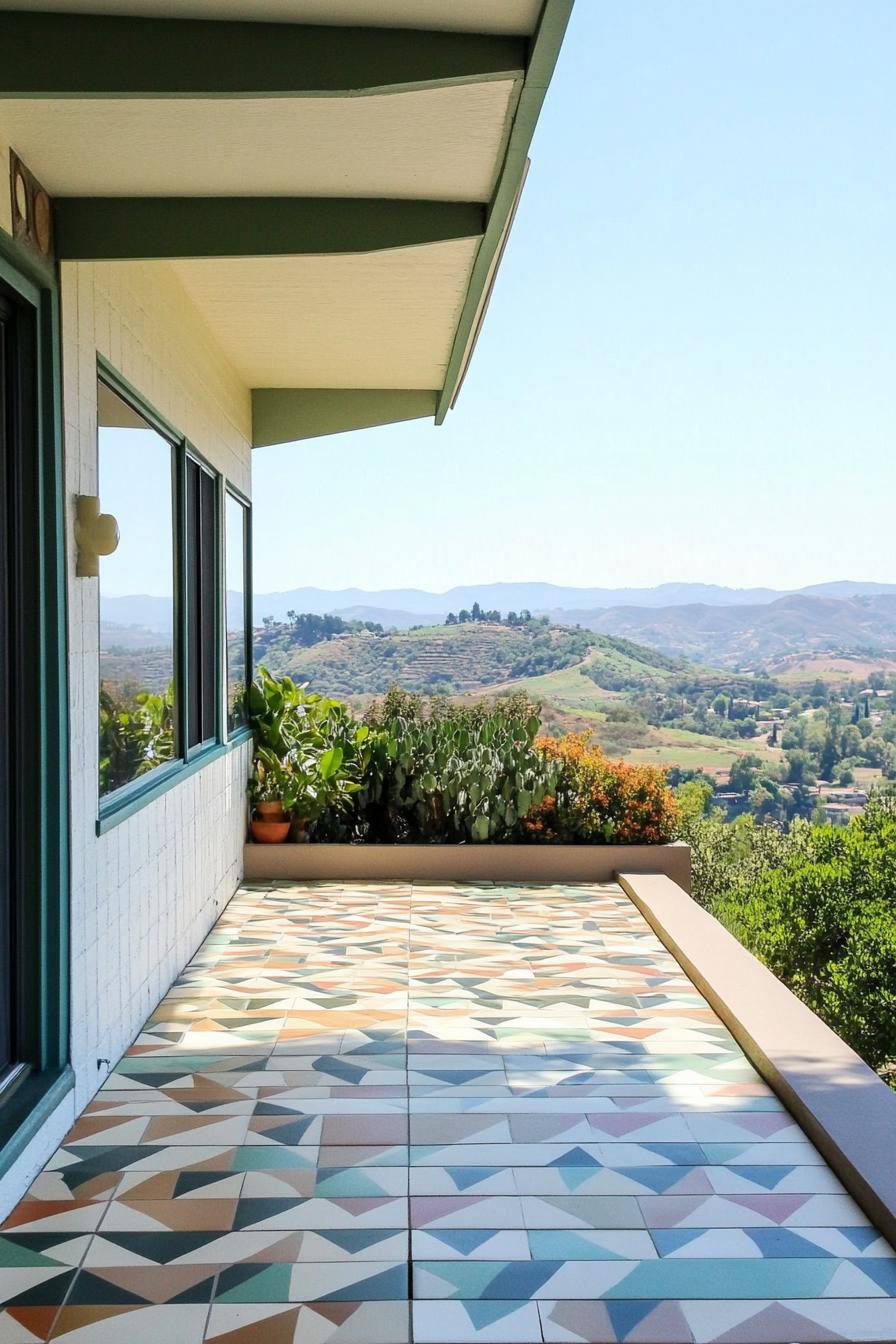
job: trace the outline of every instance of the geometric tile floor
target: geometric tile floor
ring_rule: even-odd
[[[0,1234],[0,1344],[53,1340],[90,1344],[534,1344],[538,1341],[759,1342],[896,1339],[896,1259],[618,886],[274,885],[243,888]]]

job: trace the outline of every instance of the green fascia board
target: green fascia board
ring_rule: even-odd
[[[322,197],[59,197],[55,206],[55,242],[59,260],[80,261],[345,254],[415,246],[482,236],[486,226],[486,207],[478,202]]]
[[[134,97],[265,97],[350,96],[500,79],[520,75],[525,67],[528,41],[520,37],[396,28],[350,27],[4,10],[0,17],[0,97],[71,98]]]
[[[439,394],[436,390],[369,389],[263,388],[252,390],[253,447],[262,447],[433,416]]]
[[[538,28],[532,41],[526,72],[497,185],[489,208],[486,228],[477,252],[449,360],[436,414],[436,423],[441,424],[456,397],[487,301],[527,171],[529,147],[556,63],[575,0],[544,0]]]

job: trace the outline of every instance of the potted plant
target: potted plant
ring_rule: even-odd
[[[248,788],[254,814],[251,826],[253,838],[270,843],[290,838],[299,843],[309,839],[308,830],[326,816],[330,818],[343,814],[360,788],[362,761],[368,754],[369,727],[357,725],[344,705],[311,692],[286,677],[277,680],[260,666],[256,682],[248,689],[251,718],[256,747],[253,771]]]
[[[259,843],[282,843],[288,838],[291,824],[291,809],[293,802],[293,788],[292,773],[289,761],[281,761],[272,753],[262,748],[258,752],[253,763],[253,769],[248,788],[253,811],[250,827],[253,840]]]

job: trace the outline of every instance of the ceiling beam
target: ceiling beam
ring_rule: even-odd
[[[528,152],[537,121],[558,56],[575,0],[544,0],[538,29],[533,40],[526,74],[497,185],[490,204],[487,224],[475,260],[467,293],[461,313],[436,414],[436,423],[441,424],[457,397],[485,312],[525,179],[528,165]]]
[[[394,389],[263,388],[252,390],[252,441],[255,448],[293,442],[316,437],[434,416],[438,391]]]
[[[461,32],[182,19],[4,10],[0,14],[0,98],[295,97],[368,94],[520,76],[526,66],[529,45],[526,38]]]
[[[60,261],[92,261],[316,255],[369,252],[482,236],[487,208],[479,203],[393,199],[294,197],[123,197],[89,198],[56,198],[54,224],[56,254]]]

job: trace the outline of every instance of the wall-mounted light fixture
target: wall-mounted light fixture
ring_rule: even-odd
[[[78,549],[76,572],[77,577],[97,577],[99,573],[99,557],[113,554],[119,543],[119,529],[118,522],[114,515],[100,512],[100,502],[97,496],[77,495],[76,503],[75,537]]]
[[[52,262],[54,245],[53,232],[53,212],[51,198],[20,158],[11,150],[9,155],[10,167],[11,208],[13,237],[33,252],[44,262]]]

